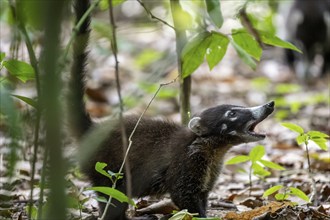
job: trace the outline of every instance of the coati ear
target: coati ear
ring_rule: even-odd
[[[202,127],[200,123],[201,118],[199,117],[195,117],[191,119],[188,124],[188,128],[197,135],[200,136],[202,135],[203,131]]]

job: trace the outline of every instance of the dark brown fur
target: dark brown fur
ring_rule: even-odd
[[[198,137],[187,128],[170,122],[150,119],[144,119],[139,125],[132,139],[133,143],[129,156],[133,186],[132,190],[133,196],[138,197],[149,195],[160,195],[169,192],[173,201],[178,207],[187,209],[193,213],[200,213],[201,216],[205,216],[205,210],[208,193],[212,188],[217,177],[220,171],[224,155],[230,147],[227,142],[219,137],[206,138]],[[94,166],[96,162],[104,162],[109,165],[106,169],[114,172],[118,171],[123,159],[123,152],[120,129],[116,128],[109,136],[103,145],[91,156],[89,161],[83,165],[83,170],[89,177],[94,186],[107,186],[112,184],[109,180],[95,171]],[[125,122],[126,132],[130,134],[137,121],[137,117],[126,117]],[[109,213],[109,219],[119,219],[118,216],[112,218],[113,212],[118,212],[125,213],[126,205],[120,203],[120,207],[112,208]],[[121,191],[125,192],[125,185],[121,181],[118,187]]]

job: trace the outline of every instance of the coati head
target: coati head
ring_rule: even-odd
[[[255,126],[273,112],[275,103],[272,101],[263,105],[249,108],[239,106],[229,105],[221,105],[208,109],[204,111],[198,116],[191,119],[188,125],[189,129],[193,132],[198,136],[205,137],[218,136],[223,138],[232,144],[244,143],[257,141],[261,140],[265,138],[265,134],[261,134],[254,131]]]

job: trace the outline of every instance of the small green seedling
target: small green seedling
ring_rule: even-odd
[[[97,186],[88,188],[89,190],[93,190],[104,194],[113,198],[121,202],[125,202],[133,206],[136,206],[133,200],[120,191],[114,188],[114,187],[100,186]],[[105,171],[104,168],[108,165],[105,163],[97,162],[95,166],[95,170],[101,174],[109,178],[112,182],[115,187],[115,181],[120,179],[123,178],[123,174],[119,173],[114,173],[110,171]],[[101,201],[108,202],[104,200],[105,199],[99,198],[98,201]]]
[[[198,215],[197,213],[189,213],[188,210],[185,209],[175,213],[169,220],[220,220],[220,218],[213,218],[215,217],[209,218],[204,218],[194,217]]]
[[[299,134],[296,138],[296,141],[298,145],[305,144],[308,166],[308,171],[312,184],[313,198],[310,198],[309,201],[314,201],[314,205],[318,205],[317,196],[318,192],[317,192],[315,179],[313,177],[310,160],[308,145],[311,141],[315,143],[320,149],[327,151],[327,147],[326,143],[330,137],[326,134],[318,131],[311,131],[305,132],[303,128],[295,124],[291,123],[282,123],[282,127],[283,126]]]
[[[275,194],[275,198],[277,201],[281,201],[288,200],[289,196],[294,196],[298,197],[307,202],[310,203],[310,199],[304,192],[297,188],[293,187],[288,187],[290,188],[285,187],[282,185],[277,185],[270,188],[264,192],[263,197],[267,197],[270,195],[276,193],[274,192],[279,192],[277,193]],[[280,192],[279,191],[284,188],[284,193]]]
[[[296,141],[298,145],[305,144],[307,148],[309,141],[313,141],[316,144],[323,150],[328,151],[326,143],[328,138],[330,137],[326,134],[318,131],[311,131],[305,132],[303,128],[295,124],[291,123],[282,123],[282,127],[283,126],[299,134],[296,138]]]
[[[246,155],[239,155],[232,158],[225,162],[226,165],[232,164],[236,164],[245,162],[250,161],[251,163],[249,171],[249,179],[250,187],[252,187],[252,174],[258,177],[262,178],[270,175],[270,172],[264,169],[264,167],[266,167],[277,170],[285,170],[285,168],[273,162],[266,160],[262,159],[262,158],[265,154],[265,150],[264,146],[260,145],[256,145],[250,152],[248,156]]]

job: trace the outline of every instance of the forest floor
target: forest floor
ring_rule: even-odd
[[[312,172],[309,173],[305,145],[298,146],[295,140],[297,134],[282,126],[281,122],[292,122],[301,126],[307,131],[314,130],[330,134],[330,73],[323,78],[318,77],[309,85],[298,79],[292,71],[283,61],[283,50],[269,48],[265,50],[262,59],[255,72],[241,62],[231,47],[230,47],[222,62],[210,72],[206,65],[202,65],[192,76],[192,88],[191,103],[192,115],[208,107],[225,103],[246,106],[253,106],[262,104],[274,99],[276,103],[276,110],[271,116],[259,125],[257,129],[267,133],[267,138],[259,143],[244,144],[233,147],[226,157],[226,161],[236,155],[248,155],[253,146],[264,145],[266,152],[265,159],[286,167],[284,171],[270,170],[270,175],[263,178],[252,177],[252,188],[249,183],[249,163],[224,166],[222,173],[209,197],[207,216],[234,220],[257,219],[330,219],[330,146],[327,142],[328,151],[324,151],[311,141],[308,145]],[[119,52],[122,91],[127,113],[141,113],[147,106],[159,84],[172,81],[177,75],[174,37],[163,30],[143,30],[120,24],[121,44]],[[6,176],[6,169],[9,162],[9,148],[10,138],[6,134],[6,124],[0,124],[0,219],[26,219],[26,207],[30,194],[30,182],[34,119],[35,113],[22,102],[17,102],[25,121],[23,125],[25,139],[20,142],[20,154],[13,179]],[[118,98],[116,93],[113,66],[113,58],[103,47],[109,47],[107,42],[98,36],[92,36],[90,49],[89,74],[87,84],[87,109],[93,117],[100,118],[118,112]],[[94,193],[85,189],[90,186],[88,180],[80,175],[75,158],[77,147],[67,140],[65,150],[65,155],[71,163],[66,179],[68,183],[68,193],[73,199],[70,215],[70,219],[97,219],[97,204]],[[180,123],[178,95],[178,81],[162,88],[162,89],[147,111],[147,116],[167,118]],[[314,199],[310,204],[296,196],[291,196],[285,201],[277,201],[273,194],[266,198],[262,197],[266,189],[281,183],[285,188],[296,187]],[[39,153],[36,169],[34,197],[36,204],[39,196],[43,153]],[[34,83],[28,83],[16,87],[14,94],[35,97]],[[147,198],[139,199],[138,204],[159,202],[159,198]],[[151,209],[156,213],[164,213],[165,205]],[[2,43],[1,49],[6,48],[6,44]],[[43,135],[40,142],[42,146]]]

